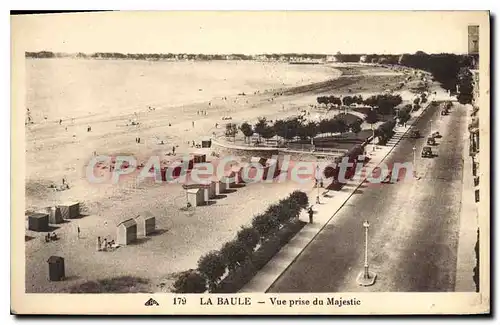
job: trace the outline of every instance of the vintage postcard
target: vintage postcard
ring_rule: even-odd
[[[241,12],[133,11],[20,15],[11,16],[12,36],[12,313],[19,314],[295,315],[338,314],[490,314],[490,128],[490,27],[488,11],[427,11],[363,12],[305,11]]]

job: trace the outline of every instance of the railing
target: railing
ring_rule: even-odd
[[[346,149],[329,148],[319,147],[315,147],[313,151],[316,152],[334,153],[339,154],[343,154],[349,151]]]

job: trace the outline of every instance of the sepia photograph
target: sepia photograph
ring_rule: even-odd
[[[119,11],[107,12],[20,14],[11,16],[12,120],[11,311],[16,314],[132,314],[482,314],[490,312],[490,12],[486,11]],[[104,302],[112,300],[121,301],[111,308]]]

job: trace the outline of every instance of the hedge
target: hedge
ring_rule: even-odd
[[[294,191],[286,198],[270,206],[265,212],[255,216],[252,221],[252,227],[243,227],[238,231],[236,238],[224,244],[220,251],[212,251],[201,257],[196,271],[192,270],[181,273],[174,283],[174,291],[188,293],[190,291],[199,293],[200,288],[208,286],[209,292],[236,292],[248,282],[256,272],[262,268],[305,224],[298,219],[300,212],[308,206],[309,201],[306,193],[299,191]],[[255,249],[260,241],[260,246]]]

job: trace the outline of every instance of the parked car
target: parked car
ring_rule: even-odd
[[[433,156],[432,150],[431,147],[427,146],[425,146],[425,148],[424,146],[421,154],[422,158],[432,158]]]
[[[439,132],[433,132],[431,136],[434,138],[441,138],[442,137]]]
[[[420,132],[418,131],[420,130],[412,130],[410,134],[411,137],[414,138],[420,138],[421,136]]]
[[[444,116],[449,114],[448,110],[444,109],[441,111],[441,115]]]
[[[435,145],[436,143],[435,138],[433,137],[428,137],[427,140],[427,144],[430,145]]]

